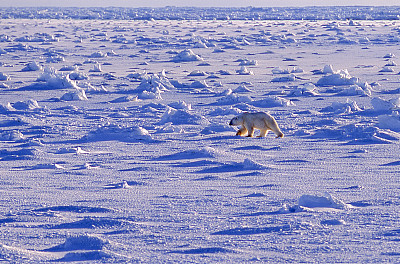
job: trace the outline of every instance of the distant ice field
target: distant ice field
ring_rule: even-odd
[[[400,54],[400,23],[396,20],[160,20],[121,20],[39,19],[41,14],[32,12],[32,19],[1,19],[0,25],[0,260],[10,263],[75,262],[92,263],[395,263],[399,261],[400,217],[399,174],[400,94],[398,58]],[[277,139],[271,131],[263,138],[235,136],[238,127],[229,126],[230,120],[242,112],[267,112],[274,117],[285,136]]]

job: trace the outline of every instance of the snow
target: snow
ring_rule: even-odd
[[[89,263],[397,263],[399,253],[399,194],[400,94],[397,58],[400,23],[397,19],[398,7],[359,7],[262,8],[116,8],[0,8],[0,41],[0,262],[11,263],[81,262]],[[229,126],[229,120],[244,112],[267,112],[275,118],[285,137],[277,139],[270,133],[263,138],[236,137],[236,128]]]

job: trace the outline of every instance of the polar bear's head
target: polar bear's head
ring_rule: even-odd
[[[243,119],[242,115],[238,115],[240,116],[235,117],[230,121],[229,125],[234,126],[238,126],[243,124]]]

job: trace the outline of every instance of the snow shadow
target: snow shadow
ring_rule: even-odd
[[[207,247],[203,248],[190,249],[182,250],[177,250],[168,252],[168,253],[183,254],[214,254],[219,253],[217,254],[224,253],[236,253],[236,251],[229,249],[228,249],[221,247]]]
[[[51,211],[56,212],[63,212],[82,213],[107,213],[114,212],[114,210],[112,209],[100,207],[77,206],[75,206],[71,205],[68,205],[64,206],[60,206],[46,207],[33,210],[36,212],[47,212]]]
[[[288,233],[292,232],[297,229],[297,228],[288,224],[286,225],[275,226],[267,227],[262,227],[258,228],[254,227],[254,228],[250,227],[238,228],[229,229],[211,233],[211,235],[227,235],[231,236],[252,235],[262,234],[275,233]]]
[[[126,226],[132,224],[130,223],[122,220],[118,220],[110,218],[100,217],[85,217],[84,219],[72,222],[59,224],[50,226],[46,225],[43,227],[46,227],[50,229],[83,229],[81,228],[88,229],[106,229]]]
[[[242,162],[234,162],[227,164],[223,164],[219,166],[210,168],[206,168],[198,171],[195,172],[197,173],[216,173],[235,172],[239,171],[258,170],[264,170],[271,169],[270,167],[260,164],[249,159],[246,159]]]

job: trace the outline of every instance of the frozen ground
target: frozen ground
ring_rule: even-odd
[[[68,262],[81,261],[105,263],[269,263],[295,262],[316,263],[399,263],[400,217],[399,175],[400,105],[399,68],[396,63],[400,52],[400,21],[171,21],[2,19],[0,23],[0,230],[0,259],[10,263]],[[230,119],[244,111],[266,111],[275,117],[286,137],[277,140],[271,132],[266,138],[235,137],[236,128],[228,126]]]

